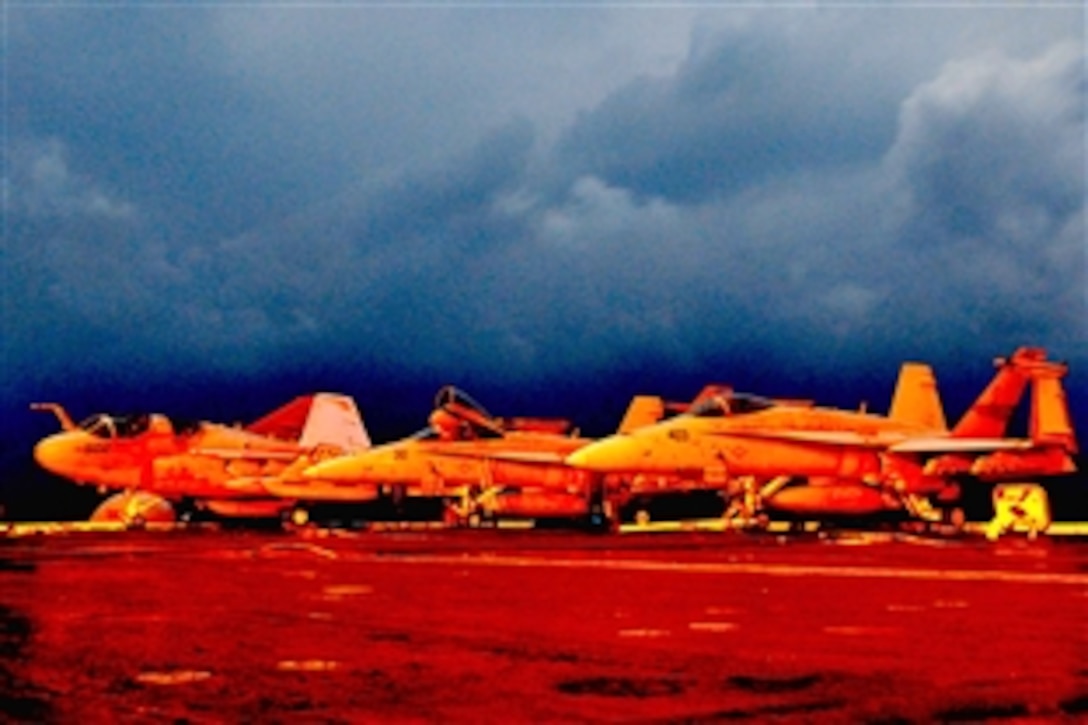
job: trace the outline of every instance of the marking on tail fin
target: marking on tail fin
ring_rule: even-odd
[[[297,441],[301,435],[313,401],[313,396],[298,396],[287,404],[273,411],[246,427],[249,432],[283,440]]]
[[[898,422],[914,425],[933,431],[947,431],[947,424],[932,368],[925,363],[907,362],[902,365],[889,412],[889,418]]]
[[[319,393],[314,396],[298,443],[306,449],[321,445],[338,447],[345,451],[361,450],[370,447],[371,442],[355,402],[350,396],[327,393]]]

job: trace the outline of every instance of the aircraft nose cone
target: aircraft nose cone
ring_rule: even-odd
[[[634,439],[626,436],[616,436],[592,443],[574,452],[566,459],[566,463],[571,466],[600,473],[614,473],[638,470],[646,463],[647,449]]]
[[[65,433],[60,433],[48,437],[38,442],[34,448],[33,455],[36,462],[44,469],[52,473],[60,475],[66,475],[70,473],[72,468],[74,449],[74,442],[71,436]]]

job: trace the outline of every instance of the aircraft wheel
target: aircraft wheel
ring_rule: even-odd
[[[912,520],[901,522],[900,529],[905,533],[915,535],[921,535],[932,531],[932,524],[926,521]]]
[[[966,522],[966,516],[964,510],[959,507],[955,507],[946,511],[944,515],[945,521],[957,532],[962,530]]]
[[[754,528],[755,530],[765,532],[769,530],[770,518],[766,513],[758,513],[751,520],[750,528]]]
[[[290,511],[289,518],[289,523],[299,527],[305,526],[310,520],[309,513],[304,507],[296,507]]]
[[[599,511],[591,514],[586,520],[586,527],[590,532],[599,533],[609,533],[612,529],[612,520]]]

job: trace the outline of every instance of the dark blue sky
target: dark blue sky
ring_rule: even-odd
[[[421,425],[433,392],[444,383],[459,383],[498,414],[566,414],[593,434],[606,432],[635,392],[690,398],[706,381],[722,381],[759,392],[885,410],[900,360],[917,358],[935,364],[953,420],[990,376],[989,360],[1022,344],[1044,345],[1073,366],[1067,385],[1080,426],[1088,425],[1085,212],[1085,16],[1080,3],[1046,7],[713,8],[676,6],[563,8],[512,3],[377,7],[364,4],[185,6],[173,3],[47,6],[15,1],[4,9],[4,213],[1,411],[3,450],[16,458],[53,424],[26,411],[32,399],[61,399],[80,417],[102,408],[150,408],[188,415],[248,420],[311,388],[356,394],[379,441]]]

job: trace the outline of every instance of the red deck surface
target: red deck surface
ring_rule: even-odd
[[[376,533],[326,537],[248,533],[131,533],[43,536],[0,541],[0,601],[5,624],[0,652],[0,718],[77,722],[400,721],[672,721],[921,722],[1001,719],[1073,721],[1088,714],[1088,545],[1069,541],[937,542],[896,537],[869,543],[724,534],[600,537],[537,532]]]

